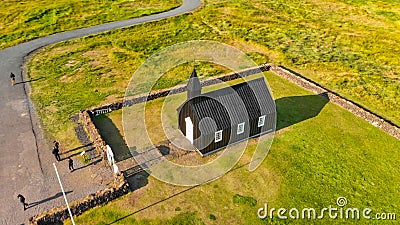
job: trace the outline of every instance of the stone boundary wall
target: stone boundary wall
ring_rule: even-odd
[[[82,110],[79,114],[79,119],[83,126],[83,127],[89,138],[93,143],[93,145],[98,153],[102,155],[103,160],[105,160],[106,153],[107,149],[106,147],[106,143],[102,138],[99,132],[99,131],[93,122],[91,116],[87,110]]]
[[[90,209],[100,205],[104,204],[124,195],[130,192],[130,188],[128,182],[124,179],[123,175],[119,175],[116,179],[116,183],[115,187],[112,187],[101,190],[82,199],[72,202],[70,206],[71,211],[74,216],[79,216],[84,212]],[[61,206],[29,218],[29,225],[46,225],[61,224],[62,222],[70,217],[68,210],[66,206]]]
[[[323,94],[330,101],[338,105],[352,113],[362,118],[374,126],[379,128],[389,134],[398,139],[400,139],[400,128],[390,121],[387,120],[374,113],[360,105],[343,97],[338,94],[323,87],[313,81],[306,78],[287,69],[275,65],[271,65],[270,70],[276,74],[300,86],[317,94]]]
[[[108,113],[113,111],[121,109],[125,107],[144,102],[167,96],[170,94],[174,94],[181,93],[186,91],[186,85],[184,84],[170,88],[154,91],[153,91],[148,94],[143,94],[130,97],[126,99],[122,99],[113,103],[108,104],[98,107],[92,108],[88,110],[91,115],[96,116],[102,114]],[[266,64],[262,64],[264,65],[243,70],[236,73],[232,73],[221,75],[216,77],[210,78],[201,82],[202,87],[237,79],[241,77],[244,77],[262,72],[268,71],[270,69],[270,65]]]

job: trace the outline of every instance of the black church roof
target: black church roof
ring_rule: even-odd
[[[232,127],[234,125],[252,120],[264,115],[270,114],[275,112],[275,104],[263,77],[246,82],[240,83],[236,85],[205,93],[188,101],[183,104],[189,104],[191,106],[197,121],[200,122],[199,126],[202,133],[205,134],[211,134],[215,132],[215,125],[219,131]]]

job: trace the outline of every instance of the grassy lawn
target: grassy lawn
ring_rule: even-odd
[[[54,33],[79,28],[115,21],[138,17],[164,11],[179,6],[182,0],[169,0],[165,1],[147,0],[134,1],[128,0],[107,0],[103,1],[93,0],[88,0],[84,1],[78,0],[61,0],[57,1],[45,0],[31,0],[25,1],[3,0],[0,9],[0,49],[2,49],[16,44]]]
[[[219,41],[233,45],[251,55],[258,63],[269,62],[284,65],[361,104],[399,125],[400,121],[400,62],[398,58],[400,51],[399,19],[400,9],[398,1],[346,1],[332,0],[323,2],[318,0],[288,1],[235,0],[231,1],[206,0],[203,8],[190,14],[57,44],[36,55],[29,66],[30,79],[44,78],[32,82],[32,97],[47,132],[63,143],[75,147],[79,144],[75,137],[73,123],[67,118],[82,109],[102,104],[123,97],[126,86],[134,71],[150,55],[165,47],[184,41],[203,39]],[[103,207],[91,210],[76,220],[82,224],[107,224],[133,212],[138,212],[115,224],[153,224],[178,223],[191,219],[197,223],[224,224],[262,224],[270,221],[260,221],[256,215],[257,209],[267,201],[271,207],[299,208],[310,207],[321,208],[335,205],[336,198],[344,195],[349,201],[349,206],[361,208],[370,207],[376,212],[391,212],[400,207],[398,187],[400,183],[398,175],[399,156],[397,151],[400,146],[399,141],[391,137],[352,114],[305,91],[279,78],[268,73],[267,77],[277,102],[279,112],[278,125],[282,128],[278,133],[267,159],[257,171],[249,173],[246,166],[240,167],[212,183],[191,189],[168,185],[151,178],[145,187]],[[186,72],[175,75],[167,74],[156,88],[172,86],[187,78],[190,73]],[[199,74],[215,75],[222,72],[221,68],[199,66]],[[238,165],[244,165],[249,162],[251,155],[251,145]],[[306,119],[316,111],[320,113],[316,117]],[[337,224],[350,221],[323,221]],[[311,221],[303,220],[299,223],[307,224]],[[142,210],[153,203],[158,204]],[[138,84],[146,81],[137,79]]]
[[[271,219],[261,220],[257,218],[257,210],[268,202],[269,207],[289,209],[293,207],[300,209],[311,207],[319,210],[330,205],[336,206],[336,199],[340,196],[346,197],[348,201],[347,207],[370,208],[375,212],[398,212],[400,201],[397,197],[399,193],[400,178],[396,176],[400,159],[397,151],[400,147],[399,141],[367,123],[359,118],[320,97],[306,91],[271,73],[265,73],[277,103],[278,113],[278,131],[268,157],[255,172],[249,172],[247,168],[254,148],[254,139],[235,168],[223,177],[207,184],[192,188],[172,186],[150,177],[146,186],[104,206],[93,209],[76,218],[77,224],[202,224],[265,224],[271,222],[278,224],[292,223],[309,224],[311,220],[287,220]],[[367,223],[367,220],[330,220],[326,214],[325,219],[312,221],[324,224]],[[156,100],[149,103],[149,112],[157,114],[162,111],[163,100]],[[110,118],[116,128],[121,129],[121,111],[116,111],[105,117]],[[168,107],[172,100],[165,103]],[[153,120],[147,122],[153,125]],[[150,133],[159,131],[156,129]]]
[[[150,55],[167,46],[184,41],[203,39],[219,41],[233,45],[249,54],[259,63],[268,62],[282,64],[363,105],[397,124],[400,124],[399,110],[400,104],[400,66],[398,58],[400,38],[398,21],[394,20],[400,8],[395,1],[378,2],[372,0],[368,4],[333,1],[327,2],[310,1],[301,5],[297,2],[262,2],[258,0],[244,1],[206,1],[203,8],[190,14],[97,35],[69,41],[51,46],[47,50],[36,55],[29,66],[30,79],[44,78],[31,83],[33,90],[31,96],[36,105],[46,130],[65,143],[74,143],[72,123],[68,121],[68,117],[82,109],[98,105],[123,97],[126,85],[136,68]],[[176,85],[183,77],[165,76],[159,88]],[[212,70],[204,71],[213,74]],[[139,84],[146,81],[137,81]]]

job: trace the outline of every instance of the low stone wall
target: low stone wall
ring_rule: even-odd
[[[317,94],[324,94],[330,101],[338,105],[356,115],[362,118],[374,126],[379,128],[389,134],[398,139],[400,139],[400,128],[390,121],[387,120],[374,113],[358,104],[345,98],[334,92],[328,89],[323,87],[316,83],[298,74],[296,74],[284,68],[275,65],[271,65],[270,70],[276,74],[300,86]]]
[[[102,106],[93,108],[89,110],[92,115],[95,116],[102,114],[108,113],[112,111],[121,109],[121,108],[148,101],[167,96],[170,94],[174,94],[181,93],[186,91],[186,85],[179,85],[172,88],[170,88],[154,91],[149,94],[144,94],[131,97],[126,99],[122,99],[113,103],[104,105]],[[244,77],[262,72],[268,71],[270,68],[270,64],[264,64],[257,67],[251,68],[233,73],[222,75],[205,80],[200,83],[203,87],[219,83],[237,79],[241,77]]]
[[[103,159],[104,160],[105,160],[106,150],[107,152],[106,143],[102,138],[98,130],[92,120],[91,116],[87,110],[82,110],[79,114],[79,118],[82,125],[89,138],[93,143],[93,145],[98,153],[102,155]]]
[[[116,179],[116,183],[115,187],[106,188],[106,189],[99,191],[84,198],[70,203],[70,208],[73,216],[79,216],[84,212],[90,209],[100,205],[104,204],[124,195],[130,192],[130,188],[128,183],[121,173]],[[61,224],[62,222],[70,217],[68,210],[66,206],[61,206],[45,212],[29,219],[29,224],[34,225],[46,225]]]

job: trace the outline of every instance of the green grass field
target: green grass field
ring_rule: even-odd
[[[35,81],[31,83],[33,90],[31,96],[36,105],[46,130],[65,143],[74,143],[72,124],[67,118],[82,109],[102,104],[123,97],[126,85],[135,70],[147,57],[163,48],[179,42],[202,39],[220,41],[234,46],[244,51],[254,58],[257,63],[270,62],[284,65],[349,98],[397,124],[400,124],[399,110],[400,106],[400,82],[399,78],[400,66],[398,58],[399,48],[398,22],[387,15],[397,15],[400,7],[393,1],[350,4],[345,2],[334,1],[326,2],[310,1],[305,3],[276,1],[270,2],[234,0],[236,1],[206,1],[201,9],[190,14],[88,37],[56,44],[37,54],[29,65],[29,77]],[[183,77],[165,77],[159,88],[175,85]]]
[[[296,223],[305,224],[316,223],[320,224],[367,223],[372,221],[362,220],[333,220],[326,217],[322,220],[281,220],[276,218],[263,220],[258,219],[256,211],[266,203],[271,207],[289,209],[293,207],[300,209],[312,207],[319,210],[330,205],[336,206],[336,199],[342,195],[348,199],[347,207],[370,208],[375,212],[393,212],[397,214],[400,201],[397,197],[399,192],[400,179],[397,175],[400,158],[396,151],[400,148],[399,141],[343,109],[271,73],[266,73],[265,76],[271,86],[277,104],[278,114],[278,131],[269,154],[266,159],[256,171],[250,173],[247,168],[254,146],[254,139],[249,145],[243,157],[234,169],[221,178],[207,184],[195,188],[179,187],[167,184],[150,177],[146,186],[102,207],[92,209],[75,219],[78,224],[203,224],[265,224],[271,222],[278,224]],[[121,119],[121,111],[116,111],[105,117],[110,118],[117,130],[122,130]],[[148,108],[151,114],[160,114],[163,102],[161,99],[150,102]],[[145,121],[151,126],[160,119],[153,115],[153,121]],[[149,130],[155,136],[159,136],[159,129]]]
[[[400,62],[398,58],[400,51],[399,19],[400,7],[398,1],[327,1],[309,0],[305,1],[217,0],[206,0],[202,8],[190,14],[57,44],[36,55],[28,66],[32,89],[31,96],[46,131],[66,146],[75,147],[80,145],[74,134],[74,124],[68,118],[82,109],[100,105],[123,97],[125,89],[133,73],[147,57],[166,47],[179,42],[199,39],[220,41],[234,46],[246,52],[258,63],[270,62],[283,65],[349,98],[399,125],[400,121]],[[349,207],[370,208],[375,212],[395,212],[399,207],[398,189],[399,141],[388,135],[348,112],[268,72],[267,76],[277,102],[279,112],[278,121],[279,131],[267,159],[257,171],[249,172],[246,165],[250,160],[252,147],[246,152],[236,169],[212,183],[191,189],[167,185],[150,177],[145,187],[103,207],[94,209],[77,218],[77,224],[108,224],[134,212],[134,214],[113,224],[156,224],[193,222],[193,224],[263,224],[271,221],[260,221],[256,216],[257,210],[267,201],[271,207],[299,208],[312,207],[319,209],[333,205],[340,195],[349,199]],[[174,76],[168,74],[159,82],[158,89],[172,86],[188,78],[191,65]],[[216,75],[224,69],[199,65],[199,74]],[[338,224],[358,221],[324,220],[321,222]],[[273,220],[277,223],[290,223],[294,221]],[[294,222],[310,224],[306,219]],[[147,82],[137,79],[138,84]]]
[[[153,0],[142,0],[138,1],[124,0],[107,0],[103,1],[95,0],[61,0],[57,1],[43,0],[38,1],[34,0],[23,1],[7,0],[3,0],[0,9],[0,49],[6,48],[16,44],[58,32],[100,24],[108,22],[133,18],[160,12],[179,6],[182,2],[179,0],[157,1]]]

